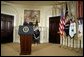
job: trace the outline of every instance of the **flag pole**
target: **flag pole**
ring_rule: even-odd
[[[61,35],[62,41],[62,43],[61,48],[63,44],[63,37]]]
[[[73,49],[74,47],[74,40],[75,36],[73,39]]]
[[[61,44],[60,47],[64,46],[63,45],[63,35],[60,35],[61,40]],[[61,33],[59,32],[58,32],[59,34]]]
[[[62,46],[63,44],[63,34],[62,36]]]
[[[62,46],[63,44],[64,30],[65,21],[65,17],[63,11],[63,4],[62,6],[61,13],[61,17],[59,25],[59,29],[60,35],[62,39],[61,38],[62,42]]]
[[[68,46],[68,36],[67,38],[67,48]]]
[[[65,15],[65,19],[66,19],[68,15],[68,11],[67,2],[65,3],[66,7]],[[67,48],[68,46],[68,39],[69,35],[67,38]]]

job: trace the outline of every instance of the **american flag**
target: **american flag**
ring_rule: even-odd
[[[66,5],[65,16],[63,12],[63,7],[62,5],[61,13],[61,17],[59,25],[59,32],[62,37],[64,34],[64,29],[66,16],[68,15],[68,13],[67,2]]]
[[[61,12],[61,17],[59,25],[59,31],[60,35],[62,35],[63,37],[64,33],[64,29],[65,21],[65,17],[63,12],[63,8]]]

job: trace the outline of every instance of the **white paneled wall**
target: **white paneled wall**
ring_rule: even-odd
[[[15,20],[14,18],[14,31],[13,35],[14,37],[13,36],[14,40],[12,41],[16,42],[20,42],[20,38],[18,34],[18,26],[23,24],[24,20],[24,10],[40,10],[40,21],[39,25],[40,29],[40,43],[48,43],[49,41],[49,17],[56,16],[57,16],[61,15],[61,11],[60,8],[61,10],[61,5],[52,6],[54,5],[50,6],[31,6],[25,5],[27,6],[21,5],[17,5],[9,3],[11,4],[7,3],[6,2],[4,6],[4,3],[1,2],[1,13],[2,13],[6,14],[4,13],[14,14],[15,18],[14,16]],[[67,46],[67,39],[68,38],[68,47],[73,47],[73,40],[72,38],[70,43],[70,39],[71,38],[67,37],[65,38],[63,38],[63,44],[62,42],[62,38],[60,38],[60,44]],[[74,48],[79,48],[80,46],[80,41],[75,39],[74,40]],[[75,5],[71,6],[72,8],[71,12],[72,10],[74,17],[76,14],[75,15],[76,11],[76,6],[74,1],[73,5],[74,4]],[[81,46],[83,49],[83,36],[81,39]],[[64,5],[63,7],[65,7]]]

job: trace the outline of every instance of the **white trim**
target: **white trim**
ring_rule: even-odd
[[[14,23],[13,35],[13,42],[15,42],[15,33],[14,32],[15,32],[14,28],[15,30],[16,22],[16,15],[14,14],[9,13],[5,12],[1,12],[1,14],[5,14],[14,16]]]
[[[47,41],[49,44],[49,17],[52,17],[52,15],[48,15],[47,17],[48,21],[47,19],[48,22],[47,31]]]

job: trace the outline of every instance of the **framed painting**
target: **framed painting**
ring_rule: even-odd
[[[39,24],[40,20],[40,10],[24,10],[24,22],[25,20],[28,24],[28,22],[32,22],[34,24],[37,20]]]

